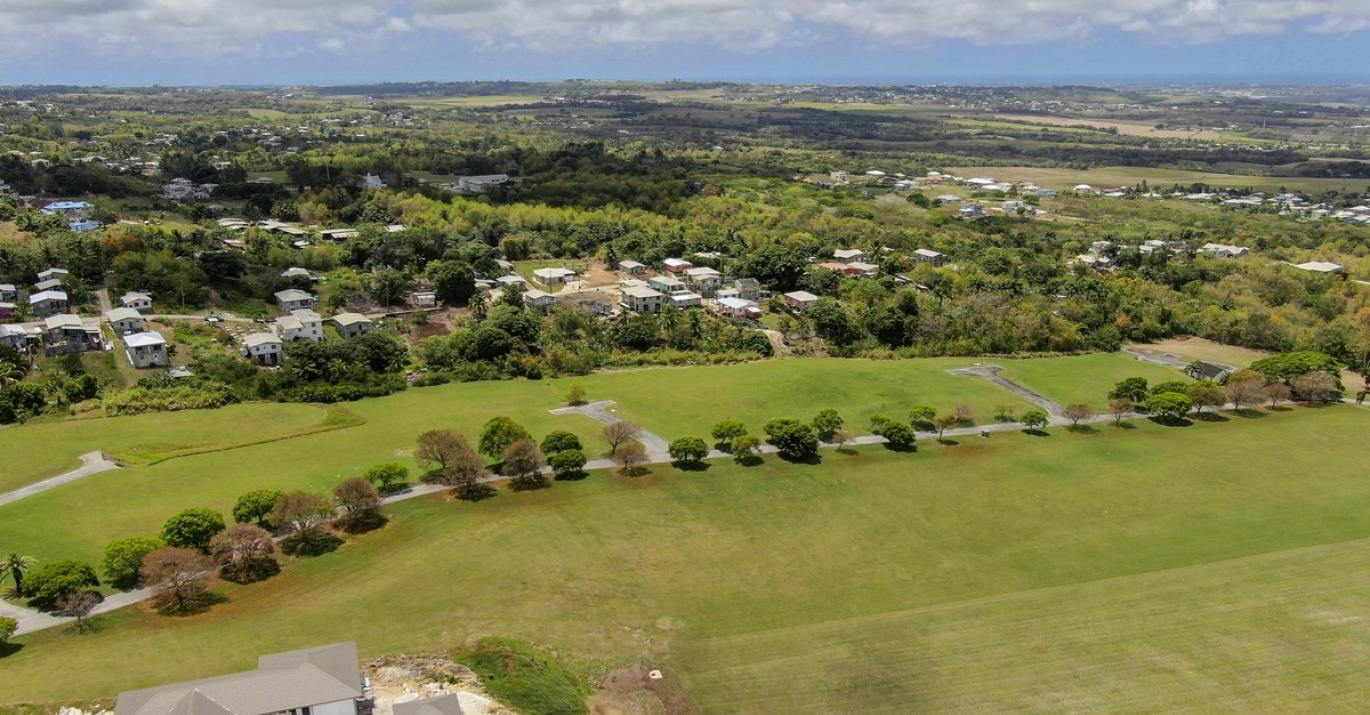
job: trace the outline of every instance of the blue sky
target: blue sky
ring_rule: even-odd
[[[0,83],[145,84],[328,84],[382,81],[499,79],[554,80],[573,77],[853,83],[1266,82],[1370,82],[1370,1],[1322,0],[1112,0],[1104,4],[1079,0],[849,0],[287,0],[0,0]]]

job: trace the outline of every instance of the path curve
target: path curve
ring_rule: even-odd
[[[617,403],[612,400],[604,400],[581,405],[570,406],[548,410],[551,415],[581,414],[607,425],[616,423],[624,420],[612,410]],[[669,461],[669,443],[662,437],[643,428],[637,436],[637,440],[641,442],[647,450],[649,461],[654,462]]]
[[[108,459],[100,451],[95,451],[80,456],[82,466],[57,476],[42,480],[14,490],[0,494],[0,507],[19,500],[98,473],[119,468],[119,464]]]
[[[997,365],[986,365],[948,370],[951,374],[979,377],[990,381],[1018,396],[1044,409],[1053,417],[1061,417],[1063,413],[1062,405],[1029,388],[1002,376],[1001,371],[1005,368]]]

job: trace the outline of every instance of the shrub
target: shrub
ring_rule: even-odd
[[[456,660],[476,672],[489,693],[518,712],[535,713],[542,715],[580,715],[586,712],[583,686],[553,658],[523,642],[500,638],[482,638],[471,651],[457,655]]]
[[[583,451],[583,447],[577,436],[567,431],[553,431],[544,438],[541,444],[541,448],[544,454],[550,455],[569,450]]]
[[[18,622],[13,618],[0,616],[0,646],[6,645],[11,637],[16,633],[18,626]]]
[[[755,460],[759,453],[761,442],[759,438],[753,435],[743,434],[734,438],[729,446],[729,450],[733,455],[736,462],[744,464]]]
[[[818,436],[812,427],[793,419],[778,419],[769,421],[765,426],[768,441],[777,448],[777,453],[783,458],[795,461],[811,459],[817,455],[819,444]]]
[[[283,539],[280,543],[281,551],[287,555],[296,556],[319,556],[335,550],[343,543],[342,539],[321,528],[315,527],[297,531]]]
[[[886,446],[890,449],[897,451],[910,451],[916,448],[916,431],[909,425],[904,423],[886,419],[881,421],[875,426],[874,433],[886,439]]]
[[[697,437],[684,437],[672,441],[668,448],[668,453],[675,462],[682,463],[699,463],[707,457],[709,449],[704,440]]]
[[[261,489],[246,493],[239,497],[233,508],[232,513],[233,518],[236,523],[254,523],[260,526],[265,526],[268,522],[272,509],[283,494],[279,490]]]
[[[722,420],[713,427],[711,434],[717,445],[723,449],[728,449],[733,441],[738,437],[745,435],[747,431],[745,426],[742,422],[734,420]]]
[[[126,590],[134,587],[138,584],[140,570],[144,557],[149,553],[166,545],[161,540],[149,537],[128,537],[113,541],[106,546],[102,563],[102,570],[108,583],[117,588]]]
[[[383,463],[368,468],[364,475],[364,479],[382,493],[390,493],[407,487],[409,474],[408,468],[398,463]]]
[[[1193,402],[1188,395],[1177,392],[1164,392],[1150,396],[1144,404],[1147,411],[1156,416],[1169,419],[1180,419],[1194,407]]]
[[[221,515],[212,509],[202,508],[191,508],[183,511],[172,517],[165,524],[160,539],[169,546],[194,549],[204,552],[208,551],[210,541],[215,534],[225,529],[225,523]]]
[[[584,467],[587,462],[586,456],[580,449],[567,449],[550,454],[547,460],[557,479],[575,479],[584,475]]]
[[[924,405],[916,405],[910,408],[910,424],[915,430],[927,432],[935,430],[936,409],[930,406]]]
[[[29,606],[46,611],[55,608],[61,599],[78,591],[98,587],[100,583],[95,571],[91,566],[78,561],[68,560],[49,563],[37,569],[25,579],[25,595],[29,597]]]

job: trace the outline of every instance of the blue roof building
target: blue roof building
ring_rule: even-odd
[[[50,215],[57,214],[72,214],[87,211],[93,208],[93,205],[85,201],[57,201],[45,205],[41,210],[42,213]]]
[[[97,221],[88,220],[86,221],[74,221],[69,223],[70,231],[78,233],[91,231],[99,229],[102,225]]]

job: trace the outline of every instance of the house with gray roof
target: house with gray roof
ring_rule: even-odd
[[[345,312],[334,315],[331,319],[341,336],[345,339],[350,339],[364,335],[372,331],[374,324],[369,318],[362,314],[353,312]]]
[[[314,296],[305,291],[297,289],[287,289],[274,294],[277,303],[282,310],[288,312],[299,309],[307,309],[312,308],[314,301]]]
[[[392,707],[394,715],[464,715],[457,693],[449,693],[438,697],[394,703]]]
[[[141,314],[135,309],[122,307],[112,309],[104,313],[105,319],[118,335],[125,335],[144,331],[144,320]]]
[[[131,364],[136,368],[161,367],[169,366],[169,355],[166,341],[162,335],[154,331],[146,331],[125,335],[123,339],[126,347],[125,352]]]
[[[350,642],[333,645],[261,656],[256,670],[126,692],[119,695],[114,711],[115,715],[265,715],[288,712],[312,715],[357,715],[370,712],[372,705],[359,669],[356,644]]]

